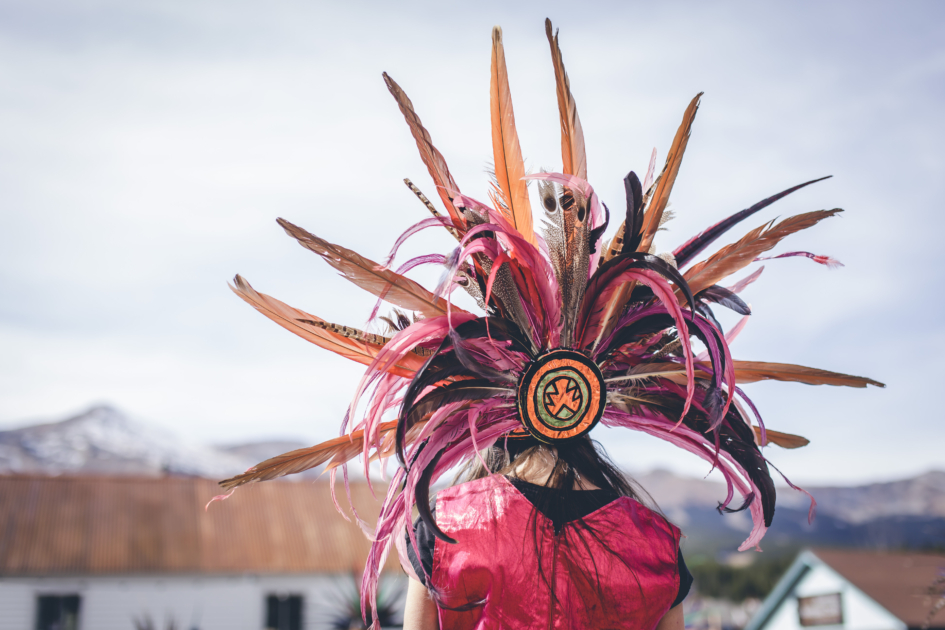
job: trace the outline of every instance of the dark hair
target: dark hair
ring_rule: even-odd
[[[482,459],[475,456],[459,473],[453,483],[477,480],[494,473],[512,476],[519,466],[537,458],[551,458],[554,464],[543,486],[560,491],[553,493],[542,493],[542,500],[549,503],[571,492],[578,492],[588,482],[597,488],[610,491],[618,496],[631,498],[651,509],[665,519],[658,507],[646,491],[617,467],[610,459],[601,445],[586,435],[554,446],[543,444],[532,438],[518,438],[501,440],[481,453]],[[589,548],[585,535],[589,536],[627,567],[633,575],[642,596],[645,596],[633,567],[626,563],[583,519],[578,519],[563,526],[561,540],[566,549],[574,544]],[[552,600],[556,600],[555,590],[543,570],[537,523],[538,513],[547,512],[550,505],[534,504],[530,520],[541,579],[550,588]],[[596,582],[596,590],[602,595],[600,576],[595,562],[593,576],[579,571],[571,571],[572,578]]]
[[[565,491],[572,491],[583,482],[588,482],[598,488],[610,491],[618,495],[632,498],[659,513],[658,507],[646,491],[636,482],[621,471],[610,459],[601,445],[586,435],[554,446],[543,444],[532,438],[520,438],[501,440],[481,453],[482,460],[475,456],[459,473],[453,483],[472,481],[493,474],[513,475],[517,467],[539,457],[551,458],[555,463],[543,487]]]

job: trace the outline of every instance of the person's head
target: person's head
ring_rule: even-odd
[[[564,490],[597,488],[611,490],[622,496],[629,496],[639,500],[645,497],[650,504],[649,497],[609,459],[602,446],[586,435],[554,446],[544,444],[532,438],[518,438],[498,441],[494,446],[483,451],[482,456],[486,466],[475,457],[457,479],[467,481],[478,479],[491,474],[502,474],[547,487]]]

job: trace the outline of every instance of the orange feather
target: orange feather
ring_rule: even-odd
[[[762,437],[760,427],[752,425],[752,429],[754,433],[756,442],[760,446],[765,446],[769,443],[773,443],[787,449],[793,449],[802,447],[807,445],[811,442],[802,436],[766,429],[765,433],[767,438],[766,443],[761,443]]]
[[[316,467],[331,460],[347,461],[362,452],[365,430],[361,429],[314,446],[291,451],[266,460],[254,466],[245,472],[218,483],[225,489],[230,490],[249,483],[270,480],[291,474],[299,473]],[[381,436],[397,428],[397,420],[379,424],[378,431]]]
[[[696,294],[748,265],[760,254],[771,249],[784,238],[798,231],[811,227],[826,218],[842,212],[841,208],[810,212],[790,217],[773,226],[771,222],[754,229],[737,242],[724,247],[707,259],[691,267],[685,274],[685,278],[690,286],[692,293]]]
[[[390,92],[395,99],[410,128],[412,134],[416,142],[422,160],[426,166],[437,188],[438,193],[451,218],[456,229],[460,232],[464,231],[465,221],[452,203],[451,191],[459,193],[459,188],[452,176],[442,155],[433,145],[430,134],[423,126],[413,107],[412,103],[400,86],[385,72],[383,77]]]
[[[734,366],[737,383],[750,383],[765,380],[771,380],[797,382],[812,385],[821,385],[844,386],[862,388],[872,385],[878,387],[886,387],[883,383],[864,377],[850,375],[814,368],[791,364],[734,360]]]
[[[663,214],[667,206],[671,192],[680,168],[690,135],[693,122],[698,110],[700,99],[703,93],[699,92],[691,101],[684,114],[682,122],[678,130],[668,153],[665,166],[657,182],[644,216],[643,235],[638,251],[643,252],[648,252],[660,224]]]
[[[526,183],[523,178],[525,174],[524,163],[516,129],[504,53],[501,28],[495,27],[492,34],[493,45],[490,99],[493,147],[496,179],[505,202],[508,218],[525,239],[536,246],[537,240],[534,233],[532,216]]]
[[[404,309],[420,312],[427,317],[446,315],[447,302],[442,298],[435,298],[433,294],[417,283],[360,255],[353,251],[326,241],[280,218],[278,222],[288,234],[297,240],[299,244],[322,257],[327,263],[340,272],[343,277],[376,296]],[[451,306],[453,312],[466,312],[457,307]]]
[[[370,365],[382,346],[355,340],[327,330],[317,325],[307,324],[304,320],[323,322],[320,318],[295,308],[267,295],[256,292],[241,276],[237,275],[231,288],[237,295],[267,317],[286,329],[314,344],[361,364]],[[412,378],[417,370],[423,365],[425,359],[418,355],[412,354],[404,357],[386,371],[390,373],[408,378]]]
[[[561,51],[559,46],[557,32],[553,33],[551,20],[546,18],[545,25],[546,35],[549,42],[555,73],[557,98],[560,117],[563,173],[576,176],[587,181],[587,171],[585,147],[583,132],[575,101],[571,93],[569,80],[564,67]]]

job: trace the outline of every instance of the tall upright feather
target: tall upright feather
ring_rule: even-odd
[[[684,114],[683,119],[668,153],[666,163],[652,190],[647,192],[648,204],[644,214],[639,243],[636,252],[649,253],[653,239],[661,224],[666,207],[685,152],[694,119],[698,109],[700,99],[703,93],[699,92],[691,101]],[[611,328],[623,310],[633,290],[633,284],[627,284],[614,292],[610,301],[605,308],[599,335],[595,341],[595,346]],[[618,229],[625,230],[625,225]]]
[[[546,18],[545,25],[546,35],[550,45],[555,74],[557,99],[558,103],[561,131],[563,173],[576,176],[587,181],[587,171],[585,147],[582,125],[576,107],[576,103],[570,90],[570,83],[563,62],[559,44],[557,31],[553,32],[551,20]]]
[[[699,102],[703,93],[699,92],[691,101],[684,114],[682,122],[678,130],[668,153],[665,166],[657,182],[644,217],[642,240],[637,251],[648,252],[659,226],[665,210],[685,152],[690,135],[693,122],[699,107]]]
[[[524,163],[516,129],[500,27],[494,27],[492,35],[493,44],[490,99],[494,161],[496,179],[507,207],[507,216],[518,231],[533,245],[537,244],[526,183],[523,178],[525,174]]]

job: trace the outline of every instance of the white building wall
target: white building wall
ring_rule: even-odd
[[[317,575],[247,576],[145,576],[58,578],[0,578],[0,630],[35,630],[37,597],[44,594],[78,594],[81,598],[80,618],[81,630],[133,630],[133,619],[149,615],[159,630],[163,630],[167,622],[173,619],[180,630],[263,630],[265,622],[265,598],[271,594],[298,594],[304,597],[303,619],[306,630],[326,627],[330,611],[338,609],[338,600],[352,591],[354,584],[351,575]]]
[[[784,599],[761,630],[905,630],[907,626],[826,565],[817,561]],[[798,598],[835,593],[840,592],[841,596],[844,623],[840,625],[830,625],[810,627],[801,627],[798,612]]]

